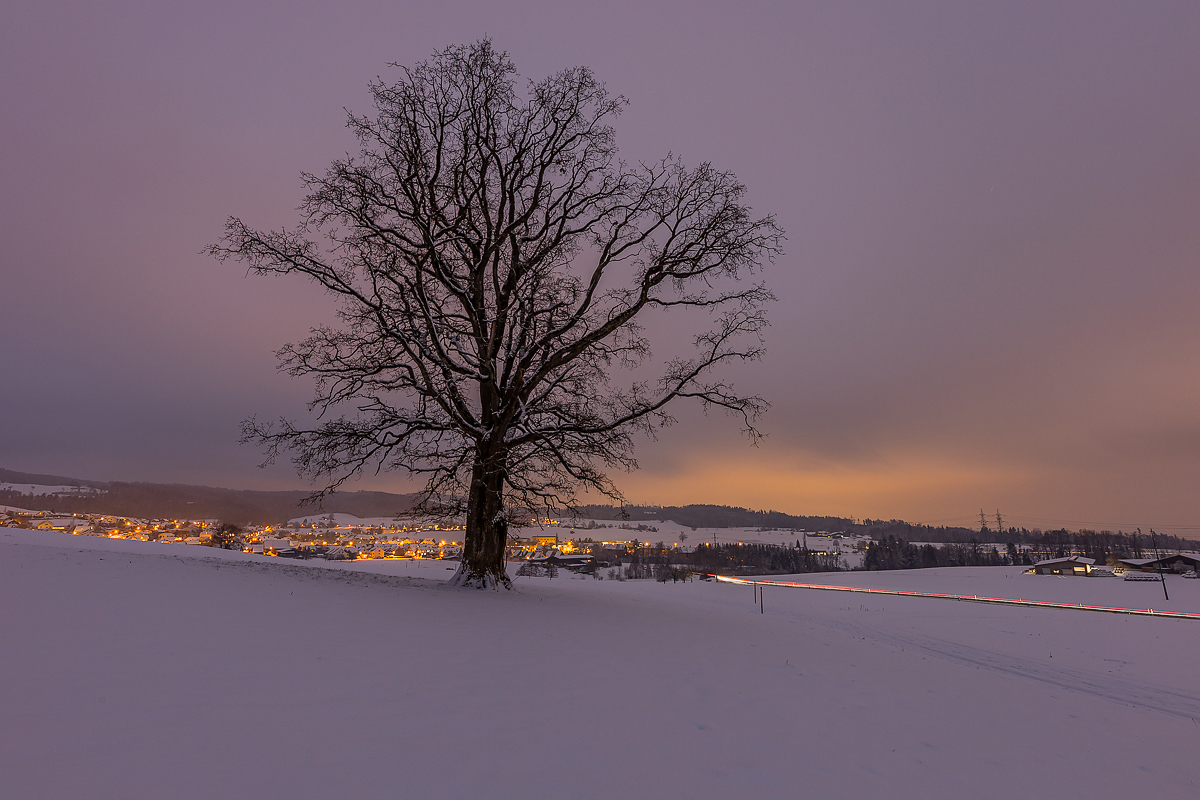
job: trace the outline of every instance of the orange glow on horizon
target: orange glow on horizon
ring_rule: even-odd
[[[960,512],[975,497],[993,497],[997,491],[1031,483],[1037,479],[1031,471],[996,466],[923,459],[894,460],[857,467],[841,465],[797,463],[793,460],[725,457],[718,460],[696,460],[671,473],[637,473],[637,481],[629,481],[628,502],[667,505],[706,503],[775,510],[791,514],[892,518],[903,518],[913,521]]]

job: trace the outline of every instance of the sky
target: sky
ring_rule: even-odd
[[[785,255],[765,275],[776,295],[764,362],[729,372],[741,387],[771,401],[760,446],[749,447],[733,420],[680,407],[676,426],[637,447],[641,471],[617,479],[631,503],[709,502],[788,511],[967,525],[999,510],[1008,526],[1200,531],[1200,5],[1193,3],[965,3],[341,2],[76,3],[7,1],[0,18],[0,467],[78,477],[265,488],[305,487],[284,463],[260,470],[260,452],[237,443],[239,421],[251,415],[302,417],[312,385],[276,373],[273,351],[333,316],[329,299],[302,281],[253,277],[201,254],[232,214],[261,229],[295,223],[302,171],[318,172],[355,144],[344,126],[346,110],[368,111],[367,82],[448,46],[490,36],[531,79],[582,63],[631,103],[617,124],[619,148],[627,159],[655,159],[669,152],[736,172],[756,211],[775,214],[788,236]],[[349,487],[409,490],[403,476],[385,474]]]

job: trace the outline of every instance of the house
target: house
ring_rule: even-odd
[[[1046,560],[1036,563],[1030,569],[1025,570],[1025,574],[1084,575],[1089,575],[1094,566],[1094,560],[1078,556],[1070,556]]]
[[[536,565],[545,565],[552,564],[556,566],[565,568],[573,572],[582,572],[589,573],[595,570],[596,562],[593,556],[587,553],[573,554],[565,554],[555,551],[548,555],[541,557],[535,557],[528,559],[529,563]]]
[[[54,518],[47,518],[35,527],[39,530],[46,530],[59,531],[67,533],[73,533],[77,530],[82,530],[91,526],[89,522],[71,517],[56,517]]]
[[[1124,567],[1126,571],[1140,571],[1154,573],[1160,571],[1182,573],[1190,571],[1200,571],[1200,555],[1194,554],[1177,553],[1162,556],[1158,559],[1144,558],[1139,559],[1127,558],[1118,559],[1119,565]]]
[[[1192,553],[1177,553],[1162,556],[1149,564],[1149,568],[1156,571],[1160,567],[1165,572],[1184,573],[1190,571],[1200,572],[1200,555]]]

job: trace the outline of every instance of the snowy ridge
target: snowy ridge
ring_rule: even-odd
[[[46,485],[32,484],[0,483],[0,491],[8,491],[31,496],[76,496],[97,495],[105,493],[104,490],[95,487],[75,485]]]

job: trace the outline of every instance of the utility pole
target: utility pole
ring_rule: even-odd
[[[1165,577],[1162,571],[1161,558],[1156,544],[1155,533],[1151,528],[1150,533],[1152,541],[1152,545],[1155,551],[1157,569],[1163,588],[1165,599],[1169,601],[1169,597],[1165,583]]]

